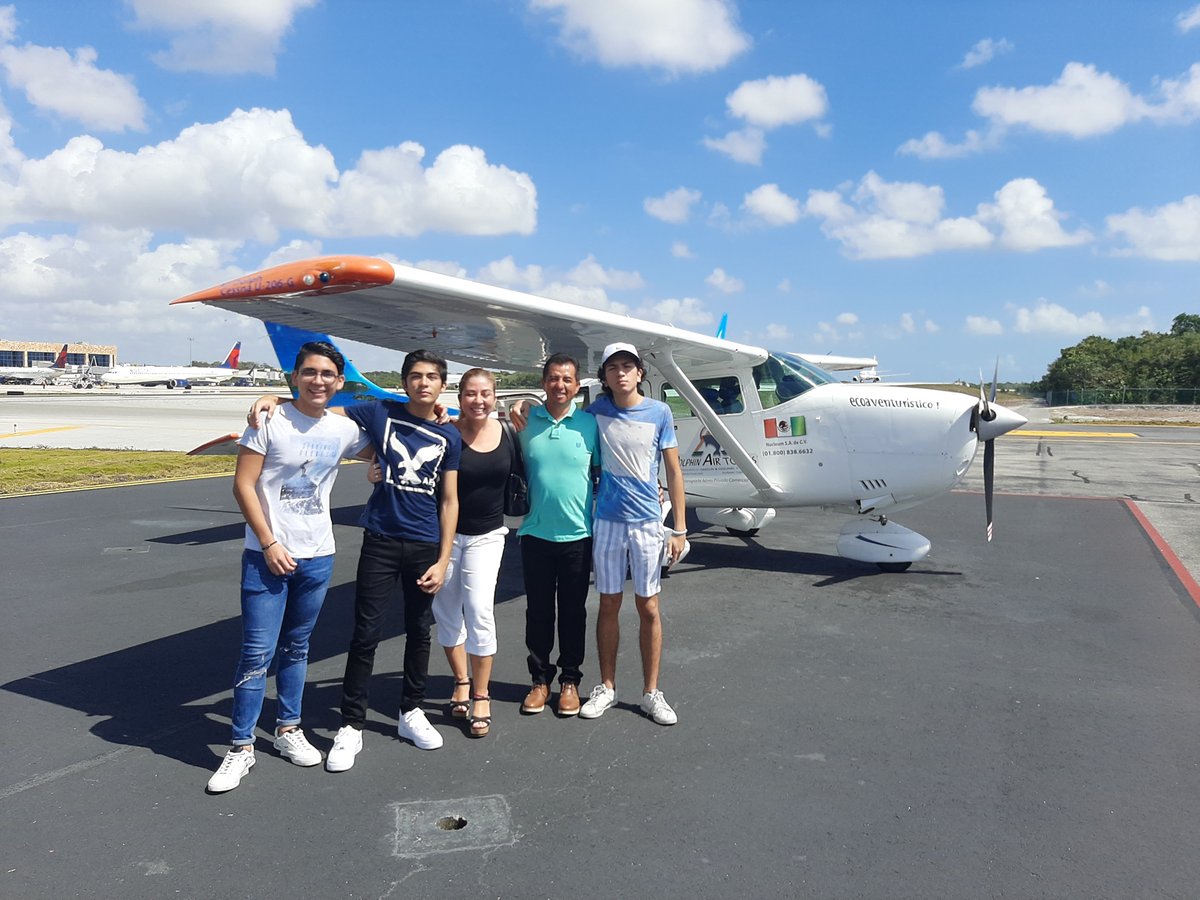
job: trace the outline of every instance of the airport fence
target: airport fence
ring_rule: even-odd
[[[1047,406],[1126,405],[1197,405],[1200,401],[1200,388],[1193,387],[1189,388],[1168,387],[1148,388],[1119,387],[1115,388],[1076,389],[1065,391],[1046,391]]]

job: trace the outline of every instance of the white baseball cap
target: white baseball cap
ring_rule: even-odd
[[[602,368],[612,356],[622,352],[627,353],[633,356],[640,366],[641,364],[641,358],[635,346],[630,343],[624,342],[615,342],[606,346],[603,351],[601,364]]]

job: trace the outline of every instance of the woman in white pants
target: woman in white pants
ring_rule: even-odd
[[[496,404],[494,376],[485,369],[475,368],[461,376],[459,395],[460,416],[456,424],[462,434],[462,452],[458,477],[459,513],[457,532],[446,579],[433,601],[438,641],[443,646],[456,682],[449,709],[452,718],[469,718],[470,737],[485,737],[491,729],[490,679],[497,642],[494,618],[495,591],[507,530],[503,522],[504,495],[510,471],[514,470],[516,447],[498,420],[491,417]]]

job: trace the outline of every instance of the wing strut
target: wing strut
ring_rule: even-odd
[[[721,418],[715,412],[676,363],[669,347],[661,349],[646,349],[645,354],[670,381],[672,387],[687,400],[704,425],[720,442],[722,447],[764,499],[777,502],[784,498],[784,492],[775,484],[771,482]]]

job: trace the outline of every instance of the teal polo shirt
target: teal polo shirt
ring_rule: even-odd
[[[575,541],[592,536],[592,491],[591,468],[599,465],[599,440],[595,416],[572,405],[562,419],[555,423],[543,406],[535,406],[530,411],[526,428],[519,435],[528,482],[531,510],[517,533],[553,542]]]

